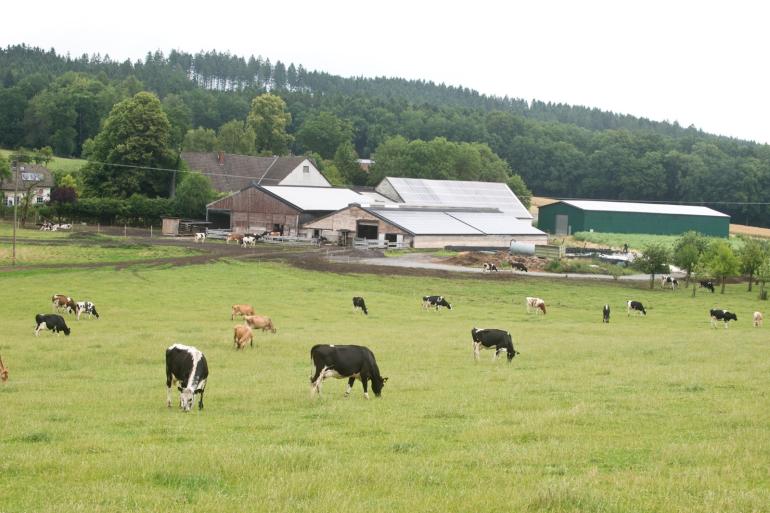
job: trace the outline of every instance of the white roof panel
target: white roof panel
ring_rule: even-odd
[[[707,207],[682,205],[621,202],[578,200],[562,200],[563,203],[570,205],[583,210],[615,212],[646,213],[680,215],[723,217],[730,217],[727,215]]]
[[[437,180],[396,177],[386,177],[391,185],[406,204],[414,205],[489,208],[497,208],[503,212],[511,213],[520,219],[532,219],[532,215],[528,211],[505,183],[465,181]]]
[[[350,189],[344,188],[320,187],[285,186],[261,186],[270,192],[305,211],[334,211],[347,207],[350,203],[369,204],[375,204],[372,193],[361,194]],[[382,196],[382,202],[389,202]]]
[[[375,210],[380,216],[414,234],[431,235],[480,235],[482,232],[448,215],[447,213],[435,211],[422,211],[392,210],[389,209],[385,210]]]
[[[544,232],[532,226],[530,221],[518,219],[511,214],[501,213],[452,212],[447,212],[447,214],[459,220],[472,226],[486,234],[495,235],[546,235]]]

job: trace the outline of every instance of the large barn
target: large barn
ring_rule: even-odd
[[[538,227],[552,234],[567,235],[582,231],[590,231],[612,233],[679,234],[693,230],[709,236],[728,237],[730,219],[728,215],[706,207],[663,204],[600,201],[564,200],[540,207],[538,217]]]

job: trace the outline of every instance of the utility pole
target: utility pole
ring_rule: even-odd
[[[18,186],[18,157],[14,154],[13,162],[12,177],[14,181],[14,191],[13,204],[14,208],[13,225],[12,260],[12,265],[16,266],[16,243],[17,221]]]

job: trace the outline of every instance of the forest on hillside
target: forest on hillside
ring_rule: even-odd
[[[0,49],[0,148],[50,148],[59,156],[84,156],[116,104],[146,90],[157,96],[170,126],[170,145],[177,153],[183,149],[219,149],[235,153],[264,153],[271,148],[254,145],[254,100],[261,96],[278,96],[285,106],[285,152],[314,155],[337,182],[373,182],[385,174],[437,178],[497,179],[518,174],[535,194],[560,197],[703,203],[732,215],[735,221],[768,226],[770,195],[770,146],[708,134],[697,129],[579,106],[487,96],[466,88],[394,78],[344,78],[261,57],[244,57],[213,51],[194,54],[176,51],[148,53],[143,60],[118,62],[98,54],[75,57],[20,44]],[[344,168],[353,157],[373,158],[377,163],[368,177]]]

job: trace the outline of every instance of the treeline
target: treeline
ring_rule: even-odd
[[[291,117],[286,127],[288,151],[297,154],[313,153],[330,160],[343,145],[347,156],[373,157],[390,170],[394,167],[381,159],[393,155],[393,148],[415,149],[402,141],[441,141],[488,146],[535,194],[565,197],[706,203],[733,216],[737,222],[770,225],[767,204],[770,200],[770,147],[706,133],[696,129],[583,107],[482,95],[470,89],[429,82],[384,78],[343,78],[262,57],[242,57],[214,51],[191,54],[176,51],[148,53],[143,60],[118,62],[102,55],[62,56],[55,52],[19,45],[0,50],[0,147],[51,147],[58,156],[80,156],[114,105],[144,89],[157,94],[172,129],[171,145],[181,151],[191,130],[203,130],[187,141],[206,139],[221,150],[248,153],[249,143],[246,123],[253,99],[267,91],[282,98]],[[412,150],[412,157],[400,159],[404,165],[417,165],[430,176],[430,159]],[[361,176],[342,176],[343,180],[361,182]],[[424,147],[440,148],[443,142]],[[446,171],[436,170],[437,179]],[[409,175],[409,166],[400,171]]]

